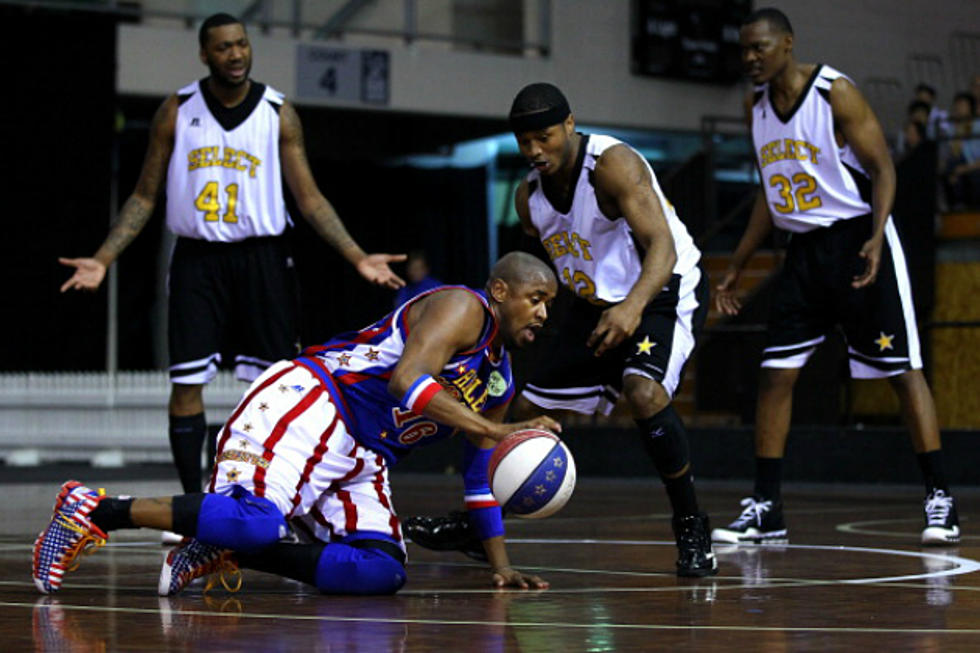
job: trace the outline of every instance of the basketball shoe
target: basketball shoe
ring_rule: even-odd
[[[957,543],[960,539],[960,528],[954,498],[942,489],[933,489],[926,497],[924,501],[924,509],[926,526],[922,532],[921,543],[925,545],[937,545]]]
[[[782,513],[782,503],[751,496],[742,499],[740,503],[743,509],[740,515],[726,527],[714,529],[711,534],[712,541],[726,543],[777,541],[786,541],[788,536]]]
[[[46,528],[38,535],[33,547],[32,574],[35,585],[41,593],[48,594],[60,590],[64,574],[77,568],[79,555],[92,553],[107,542],[108,535],[92,522],[89,517],[92,511],[104,499],[104,490],[95,491],[75,481],[67,481],[62,485],[55,501],[51,520]]]
[[[446,517],[412,516],[403,521],[403,532],[413,542],[427,549],[439,551],[459,551],[473,559],[483,561],[488,560],[482,543],[471,526],[466,511],[453,511]]]
[[[718,570],[718,565],[716,557],[712,550],[711,541],[709,535],[709,524],[707,515],[702,513],[680,517],[673,517],[672,524],[679,553],[676,565],[678,576],[689,577],[702,577],[716,574]]]
[[[170,596],[178,594],[192,581],[200,577],[209,576],[204,592],[207,592],[220,582],[228,592],[238,592],[242,583],[241,573],[231,551],[203,543],[193,538],[186,538],[168,553],[162,566],[157,592],[161,596]]]

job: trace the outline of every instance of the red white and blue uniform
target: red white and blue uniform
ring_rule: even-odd
[[[235,484],[272,501],[296,526],[322,541],[335,541],[361,531],[380,532],[405,549],[390,494],[388,468],[417,447],[450,437],[456,430],[410,409],[423,404],[436,389],[423,383],[406,398],[391,396],[387,386],[409,338],[408,309],[424,297],[453,288],[472,293],[485,307],[483,326],[478,340],[471,349],[454,354],[433,381],[472,410],[481,413],[509,402],[514,392],[509,353],[491,346],[499,328],[485,293],[460,286],[447,286],[420,295],[368,327],[339,336],[305,351],[303,357],[274,364],[253,383],[221,433],[211,491],[228,495]]]

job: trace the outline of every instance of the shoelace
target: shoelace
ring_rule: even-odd
[[[758,501],[751,497],[747,497],[739,503],[744,507],[743,511],[737,519],[733,522],[732,526],[742,527],[749,524],[761,525],[762,515],[771,510],[772,504],[772,500]]]
[[[944,526],[952,507],[953,501],[952,497],[946,496],[943,491],[938,491],[927,497],[925,509],[929,526],[935,525]]]
[[[64,554],[63,563],[66,567],[67,571],[74,571],[80,564],[81,560],[75,560],[83,555],[90,555],[98,549],[106,544],[106,540],[93,535],[75,522],[59,511],[57,518],[61,525],[83,536]]]
[[[237,592],[241,589],[243,580],[241,571],[235,561],[231,559],[228,553],[223,552],[215,562],[210,565],[209,574],[203,592],[205,594],[216,587],[220,583],[226,591],[233,593]]]

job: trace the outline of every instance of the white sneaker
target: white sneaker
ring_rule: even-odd
[[[185,537],[174,532],[165,530],[161,532],[161,545],[166,546],[174,546],[181,543]]]

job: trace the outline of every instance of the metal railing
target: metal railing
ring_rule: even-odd
[[[425,2],[418,0],[187,0],[180,2],[157,0],[6,0],[6,4],[36,8],[107,13],[118,16],[123,22],[172,23],[191,29],[209,15],[219,12],[231,13],[266,34],[275,33],[303,39],[345,39],[351,37],[391,39],[406,43],[429,42],[485,52],[527,56],[549,56],[551,34],[551,0],[526,0],[467,2]]]

